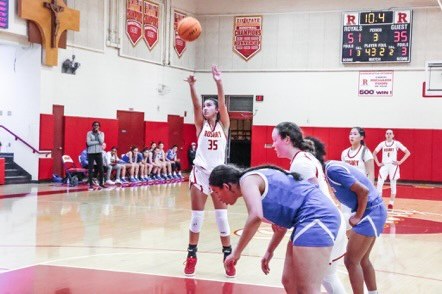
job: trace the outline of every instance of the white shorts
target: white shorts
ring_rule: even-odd
[[[346,252],[347,244],[348,240],[346,234],[346,219],[343,215],[341,211],[338,209],[341,217],[341,223],[331,252],[330,260],[330,264],[334,261],[335,261],[342,257]]]
[[[398,165],[395,165],[391,163],[381,166],[379,172],[379,177],[384,180],[388,179],[387,178],[388,175],[390,180],[398,180],[400,177],[400,170]]]
[[[209,180],[210,172],[207,171],[202,168],[195,165],[194,165],[190,174],[189,179],[189,184],[190,188],[193,185],[200,190],[205,194],[209,196],[210,195]]]

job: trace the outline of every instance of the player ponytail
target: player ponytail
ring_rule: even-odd
[[[313,148],[313,152],[311,152],[318,160],[324,168],[325,160],[325,158],[324,160],[326,154],[325,147],[324,143],[317,138],[312,136],[309,136],[304,139],[304,140],[310,143]]]
[[[293,177],[297,181],[301,180],[301,176],[297,173],[290,173],[276,166],[268,165],[259,166],[243,170],[233,165],[220,165],[215,167],[211,173],[209,179],[209,185],[222,188],[223,184],[239,184],[239,181],[242,176],[252,171],[264,169],[270,169],[277,170],[285,174],[285,175]]]

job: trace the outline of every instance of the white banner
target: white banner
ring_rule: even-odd
[[[359,88],[358,95],[366,97],[374,97],[393,96],[393,71],[359,71]]]

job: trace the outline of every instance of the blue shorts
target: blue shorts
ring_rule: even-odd
[[[387,211],[383,202],[381,202],[375,206],[366,210],[361,220],[357,225],[352,228],[353,231],[361,235],[369,237],[379,237],[383,230],[387,217]]]
[[[315,247],[328,247],[333,246],[337,236],[339,229],[341,220],[338,214],[337,216],[330,216],[326,218],[321,218],[315,219],[311,221],[306,221],[296,225],[294,229],[290,238],[294,246]]]

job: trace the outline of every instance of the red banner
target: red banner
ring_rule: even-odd
[[[158,41],[159,37],[159,5],[150,1],[144,0],[143,29],[144,29],[143,34],[144,39],[149,49],[151,51]]]
[[[186,48],[186,42],[178,35],[177,30],[177,25],[179,21],[187,16],[186,14],[176,11],[174,11],[174,30],[175,34],[174,43],[174,48],[179,58],[180,57],[181,57]]]
[[[143,0],[127,0],[126,17],[126,32],[133,46],[135,46],[138,41],[142,38],[142,32],[143,10]]]
[[[252,57],[258,52],[260,51],[262,42],[262,24],[263,16],[236,16],[234,20],[234,29],[233,50],[243,58],[247,61]]]

